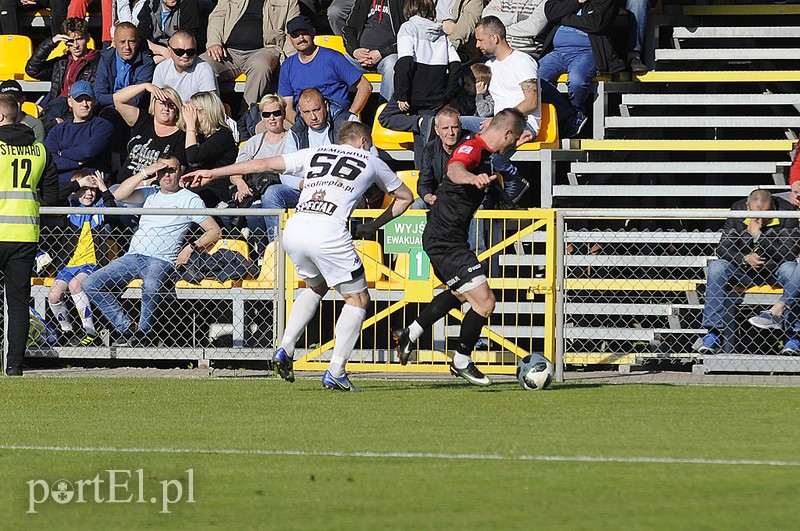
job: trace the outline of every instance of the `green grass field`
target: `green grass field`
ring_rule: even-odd
[[[513,383],[481,389],[459,382],[390,382],[355,378],[365,393],[339,394],[322,390],[318,380],[302,380],[292,385],[270,379],[206,379],[0,378],[0,511],[3,529],[68,528],[300,528],[413,529],[612,528],[707,529],[800,528],[800,434],[798,389],[786,388],[557,384],[545,392],[525,392]],[[96,503],[93,483],[85,483],[85,503],[46,501],[30,506],[46,496],[45,487],[63,478],[72,484],[97,477],[104,481],[98,494],[107,502]],[[118,473],[117,499],[133,498],[130,503],[108,503],[108,469],[131,471],[129,479]],[[176,499],[179,479],[183,498],[162,512],[164,498]],[[190,470],[194,503],[187,503]],[[641,462],[634,458],[659,458],[658,462]],[[135,503],[142,488],[144,503]]]

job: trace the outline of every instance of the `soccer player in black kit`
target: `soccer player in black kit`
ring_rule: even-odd
[[[415,343],[424,330],[466,301],[471,305],[462,322],[459,341],[450,369],[452,374],[463,378],[475,385],[486,386],[491,384],[491,380],[477,369],[470,357],[482,329],[495,308],[495,297],[488,284],[485,272],[468,243],[468,230],[472,219],[488,191],[496,177],[489,157],[494,153],[503,154],[531,139],[531,133],[525,130],[525,116],[516,109],[504,109],[493,117],[485,131],[457,147],[448,164],[447,174],[436,191],[437,198],[431,207],[423,237],[423,248],[429,257],[435,273],[450,288],[437,295],[408,327],[394,332],[398,345],[398,358],[403,366],[407,363]]]

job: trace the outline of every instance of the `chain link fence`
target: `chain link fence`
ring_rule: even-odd
[[[800,372],[800,345],[794,332],[800,325],[792,315],[793,297],[786,296],[786,311],[781,301],[784,284],[794,293],[795,273],[800,280],[797,258],[800,245],[796,211],[747,212],[741,211],[559,211],[559,271],[561,323],[557,331],[562,358],[567,367],[596,364],[634,365],[653,360],[669,360],[676,363],[694,363],[694,372]],[[764,219],[762,231],[747,229],[755,219]]]

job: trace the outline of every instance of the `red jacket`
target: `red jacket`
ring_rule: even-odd
[[[789,183],[790,185],[797,181],[800,181],[800,143],[798,143],[790,170],[790,176]]]

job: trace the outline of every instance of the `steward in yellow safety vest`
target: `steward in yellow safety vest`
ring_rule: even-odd
[[[58,176],[56,166],[42,143],[36,140],[32,129],[16,121],[19,109],[16,99],[8,94],[0,94],[0,277],[4,285],[8,317],[7,358],[4,362],[5,374],[12,376],[21,376],[29,324],[30,279],[37,250],[40,230],[39,221],[39,204],[56,205],[59,199]]]

